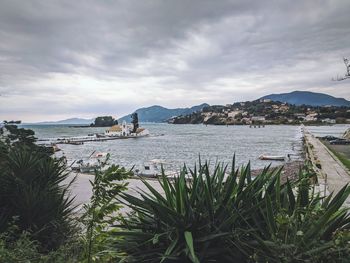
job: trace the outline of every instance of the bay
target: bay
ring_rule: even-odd
[[[249,128],[249,126],[222,126],[188,125],[154,124],[140,124],[150,131],[151,136],[147,137],[98,142],[87,142],[82,145],[76,145],[60,144],[59,146],[62,150],[59,154],[64,154],[70,162],[77,159],[88,157],[93,151],[110,153],[112,163],[120,164],[128,168],[134,167],[141,167],[143,163],[153,159],[161,159],[169,163],[171,168],[179,169],[185,163],[191,167],[197,162],[200,155],[202,160],[209,160],[212,164],[217,161],[231,163],[233,156],[236,155],[237,165],[243,165],[250,161],[253,169],[265,167],[269,162],[257,159],[262,154],[285,156],[290,153],[294,160],[299,158],[301,147],[301,130],[299,126],[273,125],[262,128]],[[78,136],[83,136],[92,133],[103,133],[106,128],[76,128],[60,125],[37,125],[25,127],[33,129],[39,139]],[[273,166],[281,163],[272,162]]]

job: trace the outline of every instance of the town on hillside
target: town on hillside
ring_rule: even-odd
[[[339,107],[328,105],[330,106],[313,106],[303,105],[299,106],[283,102],[273,101],[270,99],[260,99],[255,101],[239,102],[225,105],[216,105],[204,107],[201,111],[197,111],[187,115],[175,116],[168,120],[168,123],[177,124],[201,124],[224,125],[240,125],[263,124],[317,124],[335,124],[350,123],[350,107],[344,106]]]

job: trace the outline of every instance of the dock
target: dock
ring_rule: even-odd
[[[86,136],[84,137],[77,137],[57,138],[51,138],[38,140],[39,144],[42,142],[46,142],[54,144],[70,144],[77,145],[82,144],[86,142],[99,142],[115,140],[135,138],[140,138],[145,137],[147,136]]]
[[[317,174],[318,178],[318,190],[323,196],[327,196],[334,191],[333,195],[339,192],[346,184],[350,184],[350,172],[339,160],[321,141],[303,127],[303,133],[305,140],[305,145],[307,148],[307,159],[312,163],[313,167]],[[345,206],[350,207],[350,196],[345,202]]]

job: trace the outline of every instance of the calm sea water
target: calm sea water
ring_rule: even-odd
[[[151,136],[142,138],[107,141],[103,142],[88,142],[83,145],[70,145],[60,144],[59,147],[63,150],[59,153],[65,155],[69,161],[88,157],[93,151],[110,153],[112,162],[128,167],[134,166],[139,167],[145,162],[154,159],[163,159],[174,168],[178,169],[185,163],[191,166],[197,161],[200,155],[202,159],[209,160],[213,163],[217,161],[230,163],[234,154],[236,154],[237,165],[241,165],[251,161],[252,168],[260,168],[266,166],[269,162],[264,161],[257,159],[261,154],[276,155],[284,155],[291,154],[295,160],[298,156],[301,148],[301,134],[299,126],[285,126],[281,125],[271,126],[265,126],[265,128],[249,128],[249,126],[222,126],[188,125],[154,124],[142,124],[142,126],[150,130]],[[67,126],[57,125],[43,126],[27,126],[35,131],[38,139],[88,135],[90,133],[100,133],[104,132],[105,128],[72,128]],[[279,164],[277,161],[273,165]]]
[[[94,151],[107,152],[111,153],[111,161],[130,168],[134,165],[138,168],[142,166],[143,162],[153,159],[163,159],[172,165],[170,169],[177,170],[185,163],[191,166],[197,161],[200,153],[202,159],[207,159],[214,163],[218,160],[222,162],[230,163],[234,154],[238,165],[246,164],[250,160],[253,168],[261,168],[269,164],[269,161],[262,161],[257,158],[262,154],[281,155],[292,154],[292,159],[299,159],[301,148],[301,129],[297,126],[267,126],[263,128],[249,128],[249,126],[228,126],[181,125],[159,124],[142,124],[149,129],[152,136],[143,138],[108,141],[104,142],[90,142],[83,145],[58,145],[63,150],[58,154],[63,154],[71,161],[89,156]],[[34,130],[39,139],[88,135],[90,133],[103,133],[105,128],[71,128],[67,126],[57,125],[43,126],[24,126]],[[93,179],[93,175],[79,174],[71,189],[77,205],[88,202],[91,195],[91,186],[89,180]],[[350,125],[333,125],[335,126],[306,127],[317,136],[331,135],[340,136]],[[138,189],[147,190],[140,180],[129,179],[128,193],[138,196]],[[153,186],[161,192],[162,190],[156,181],[149,181]],[[279,162],[272,162],[272,165],[282,164]],[[76,175],[71,174],[70,180]]]

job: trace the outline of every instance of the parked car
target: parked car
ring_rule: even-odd
[[[348,145],[350,144],[350,140],[342,139],[338,139],[330,141],[330,144],[335,145]]]
[[[320,138],[323,140],[330,141],[340,139],[340,138],[334,136],[328,135]]]

